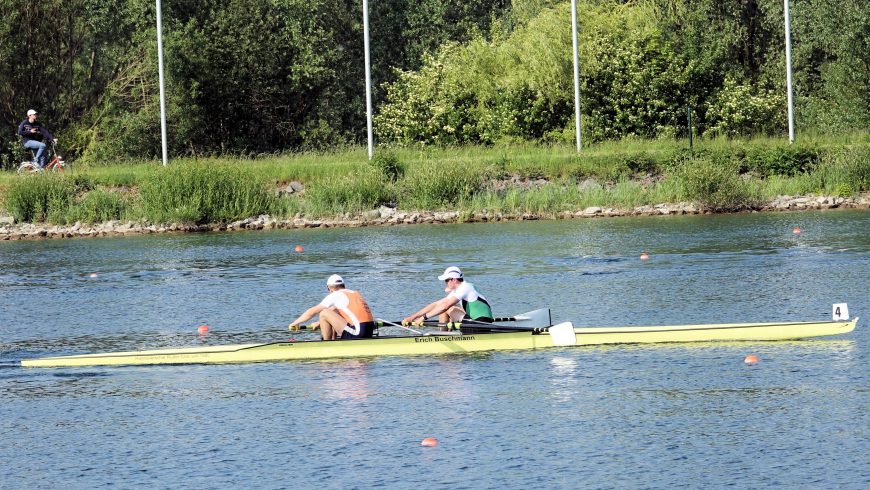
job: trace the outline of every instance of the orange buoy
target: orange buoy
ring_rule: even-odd
[[[646,252],[642,252],[640,255],[640,260],[644,260],[644,261],[649,259],[649,254]]]
[[[748,365],[753,365],[758,364],[759,360],[758,356],[751,354],[752,355],[747,355],[744,359],[744,363]]]
[[[200,335],[205,334],[209,331],[209,327],[206,325],[200,325],[197,330]]]
[[[793,234],[798,235],[802,232],[801,231],[800,227],[795,227],[793,230]]]
[[[304,247],[300,245],[297,245],[294,250],[296,251],[294,252],[300,253],[304,251]]]
[[[429,437],[424,439],[423,439],[421,443],[421,446],[428,447],[433,447],[438,445],[438,440],[435,438]]]

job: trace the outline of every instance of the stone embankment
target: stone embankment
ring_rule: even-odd
[[[346,215],[331,219],[316,219],[297,217],[285,219],[277,219],[267,215],[232,222],[203,225],[185,225],[181,224],[157,225],[147,223],[114,221],[91,225],[76,223],[72,225],[56,225],[21,223],[17,225],[10,216],[0,216],[0,240],[44,239],[136,235],[162,233],[313,228],[377,226],[411,224],[439,224],[467,222],[518,221],[556,218],[561,219],[607,217],[709,214],[712,213],[691,203],[677,203],[639,206],[629,210],[595,206],[575,211],[565,211],[553,214],[507,214],[492,212],[478,212],[470,214],[460,212],[402,211],[383,206],[379,209],[367,211],[357,216]],[[833,209],[837,208],[870,209],[870,196],[844,198],[840,197],[829,197],[779,196],[760,208],[752,211],[785,211]]]

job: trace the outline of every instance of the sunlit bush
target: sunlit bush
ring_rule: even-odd
[[[724,85],[710,103],[707,112],[708,129],[704,131],[704,137],[728,136],[726,137],[746,136],[760,134],[771,135],[775,133],[782,133],[787,122],[785,95],[781,92],[754,86],[746,83],[739,83],[730,78],[726,78]]]
[[[681,180],[681,184],[687,198],[713,211],[735,211],[758,206],[758,201],[749,185],[739,177],[735,169],[726,165],[717,165],[706,159],[697,158],[683,165],[677,172],[677,178]]]

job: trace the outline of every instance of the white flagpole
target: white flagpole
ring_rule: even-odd
[[[794,113],[793,102],[792,79],[791,52],[790,19],[789,0],[784,0],[785,32],[786,54],[787,82],[788,125],[789,137],[789,142],[794,144]]]
[[[373,135],[372,112],[371,87],[370,60],[369,37],[368,10],[368,0],[363,0],[363,13],[364,35],[365,67],[366,104],[367,118],[368,157],[370,161],[373,157]]]
[[[575,113],[576,147],[579,153],[582,145],[581,126],[580,88],[579,79],[579,65],[578,42],[578,36],[576,0],[572,0],[571,5],[572,27],[573,58]]]
[[[163,68],[162,28],[161,0],[156,0],[157,43],[158,45],[158,68],[160,107],[161,129],[162,159],[164,167],[168,165],[167,140],[166,114],[165,109],[164,75]]]

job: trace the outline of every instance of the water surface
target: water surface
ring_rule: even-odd
[[[443,293],[436,276],[448,265],[459,265],[503,316],[549,305],[555,320],[597,326],[829,319],[832,303],[848,302],[853,316],[870,317],[867,291],[870,268],[870,213],[863,211],[525,222],[521,223],[282,231],[0,243],[0,462],[0,488],[187,487],[346,488],[446,486],[452,488],[764,487],[768,486],[866,488],[870,483],[868,459],[868,337],[865,319],[854,333],[834,339],[788,342],[582,347],[526,352],[233,365],[30,369],[15,367],[19,359],[49,355],[288,339],[287,323],[325,294],[325,277],[337,272],[365,295],[378,317],[399,319]],[[439,438],[438,448],[419,447],[423,437]],[[741,363],[749,352],[762,358],[756,367]],[[200,323],[212,327],[204,338],[195,333]]]

